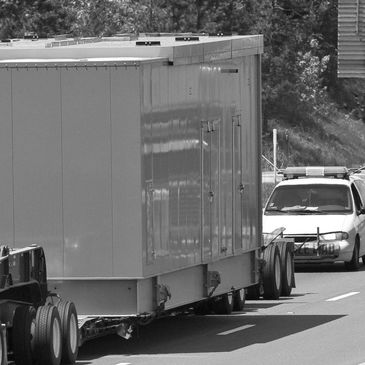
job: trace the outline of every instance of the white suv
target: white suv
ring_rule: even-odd
[[[263,232],[269,233],[280,227],[285,227],[284,236],[294,239],[295,245],[295,263],[311,263],[315,262],[324,263],[343,261],[348,270],[358,270],[360,256],[365,265],[365,181],[354,174],[350,174],[346,167],[292,167],[284,170],[284,179],[273,190],[265,206],[263,216]]]

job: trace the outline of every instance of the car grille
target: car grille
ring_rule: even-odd
[[[302,236],[290,235],[285,235],[285,238],[290,238],[294,239],[294,242],[297,243],[303,243],[313,241],[317,241],[317,236],[315,235]]]

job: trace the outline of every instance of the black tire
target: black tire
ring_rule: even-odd
[[[34,340],[36,360],[38,365],[58,365],[61,363],[62,349],[62,341],[61,322],[57,307],[50,305],[46,305],[38,308],[36,315],[35,326],[35,336]]]
[[[8,363],[7,360],[7,349],[6,338],[6,334],[5,336],[6,329],[3,330],[1,327],[0,334],[0,365],[4,365]]]
[[[32,365],[34,359],[33,346],[33,342],[35,331],[35,325],[36,311],[34,307],[30,306],[20,306],[15,309],[13,318],[12,339],[14,359],[17,365]]]
[[[74,364],[77,358],[79,346],[79,333],[76,308],[73,302],[65,301],[61,301],[57,304],[57,308],[60,316],[61,323],[62,341],[62,363],[67,364]]]
[[[265,263],[263,269],[263,281],[264,293],[263,295],[264,299],[278,299],[281,293],[282,277],[281,261],[279,249],[276,245],[272,244],[267,246],[264,252],[264,259]]]
[[[246,296],[246,292],[244,288],[240,289],[233,292],[233,311],[241,311],[245,308],[244,307]]]
[[[261,296],[260,289],[260,284],[256,284],[249,287],[247,287],[246,292],[246,299],[249,300],[256,300],[260,299],[260,294]]]
[[[223,314],[228,315],[226,314],[231,314],[233,309],[233,294],[231,293],[227,293],[213,299],[212,304],[212,308],[215,314]]]
[[[281,296],[290,296],[293,287],[294,277],[294,255],[292,250],[287,243],[281,244],[280,254],[282,262],[282,279]]]
[[[351,271],[358,271],[360,267],[359,259],[360,241],[358,237],[356,237],[353,253],[351,260],[347,262],[345,262],[345,266],[346,270]]]
[[[195,304],[193,308],[194,312],[194,314],[199,315],[205,315],[210,313],[211,311],[210,300],[204,300]]]

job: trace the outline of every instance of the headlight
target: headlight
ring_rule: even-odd
[[[330,232],[332,233],[320,234],[320,239],[325,240],[345,240],[349,238],[349,234],[346,232]]]

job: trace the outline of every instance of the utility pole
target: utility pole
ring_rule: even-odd
[[[287,167],[289,164],[289,152],[290,154],[289,145],[289,132],[287,128],[285,131],[286,150],[287,160]]]
[[[276,154],[277,150],[277,129],[273,129],[273,156],[274,174],[274,185],[276,185],[277,177],[277,158]]]

